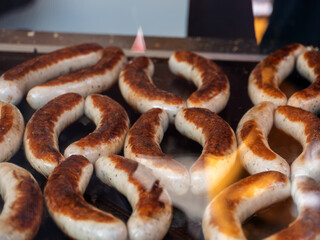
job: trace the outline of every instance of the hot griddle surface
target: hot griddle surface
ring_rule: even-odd
[[[247,80],[250,73],[257,63],[241,62],[221,62],[215,62],[223,68],[229,79],[231,87],[231,95],[228,103],[225,109],[219,114],[235,131],[238,123],[243,115],[252,105],[247,93]],[[262,211],[263,218],[256,215],[251,218],[244,223],[244,231],[249,239],[259,239],[279,230],[281,228],[286,226],[293,220],[289,215],[289,211],[293,205],[291,198],[285,202]],[[132,210],[126,198],[115,190],[101,183],[94,174],[84,195],[85,199],[90,203],[103,210],[111,213],[126,222],[130,216]],[[175,206],[173,210],[173,219],[168,233],[164,239],[203,239],[201,227],[201,216],[194,217],[189,215],[179,207]],[[153,79],[155,84],[162,89],[172,92],[186,99],[195,89],[192,83],[177,77],[170,73],[167,63],[167,59],[153,59],[155,66],[155,73]],[[200,145],[182,136],[175,130],[174,126],[170,126],[161,144],[163,151],[179,159],[183,159],[184,156],[194,159],[200,155],[202,149]],[[79,120],[71,125],[62,132],[59,138],[59,144],[61,152],[71,143],[86,135],[95,129],[95,125],[84,116]],[[48,214],[47,210],[45,210],[42,223],[39,231],[35,239],[69,239],[55,224]],[[36,53],[3,53],[0,53],[0,69],[1,73],[10,68],[20,63],[37,55]],[[23,146],[19,151],[10,161],[30,171],[37,180],[42,190],[47,180],[32,168],[26,159]],[[104,93],[119,102],[126,110],[130,118],[131,126],[140,115],[129,107],[122,97],[117,84]],[[289,78],[282,86],[288,94],[292,94],[292,91],[306,87],[309,84],[295,72]],[[28,105],[24,99],[18,106],[25,118],[26,123],[34,112]],[[273,222],[275,218],[269,217],[277,213],[279,208],[284,209],[284,214],[288,215],[284,221],[275,223]],[[300,146],[280,132],[280,136],[282,145],[293,144],[294,148]],[[279,138],[279,132],[272,130],[272,137],[276,142]],[[246,172],[242,169],[239,178],[246,176]],[[277,144],[271,144],[277,152],[282,150],[277,149]],[[182,197],[180,201],[187,201]]]

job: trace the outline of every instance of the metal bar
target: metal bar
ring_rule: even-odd
[[[8,30],[0,30],[0,51],[5,52],[17,52],[21,53],[28,52],[47,53],[66,46],[78,44],[86,42],[96,42],[104,46],[113,45],[122,48],[129,57],[132,57],[143,54],[149,57],[168,58],[174,51],[181,50],[192,51],[213,60],[232,61],[240,61],[255,62],[259,61],[266,56],[259,53],[256,44],[249,41],[239,40],[206,39],[200,38],[179,38],[145,37],[147,51],[142,53],[134,52],[130,50],[132,44],[134,40],[134,36],[97,35],[91,34],[52,33],[48,32],[20,31]]]

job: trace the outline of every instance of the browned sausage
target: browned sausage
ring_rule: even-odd
[[[126,57],[122,50],[116,47],[108,47],[103,50],[103,55],[97,64],[91,67],[79,70],[79,71],[68,74],[39,85],[30,90],[27,95],[27,101],[32,108],[37,109],[41,107],[54,98],[65,93],[70,92],[77,93],[85,97],[93,93],[100,93],[110,88],[118,79],[120,71],[123,66],[126,62]]]
[[[248,90],[249,96],[254,105],[264,101],[269,101],[273,102],[276,106],[283,105],[287,104],[287,98],[283,92],[278,87],[283,80],[291,73],[295,66],[295,61],[298,56],[305,51],[305,47],[300,44],[292,44],[284,47],[274,52],[269,55],[258,64],[252,71],[249,77]]]
[[[74,93],[67,93],[56,98],[47,103],[47,104],[35,112],[27,124],[24,136],[24,145],[26,157],[32,166],[40,173],[47,177],[60,162],[64,159],[63,155],[59,152],[58,143],[58,136],[64,128],[79,118],[83,115],[84,105],[84,101],[81,95]]]
[[[211,194],[215,194],[220,190],[224,184],[229,184],[223,179],[235,171],[236,161],[237,141],[234,133],[230,126],[220,117],[218,115],[207,109],[201,108],[188,108],[179,111],[176,117],[175,122],[176,129],[183,135],[197,142],[203,146],[203,150],[202,153],[190,169],[191,179],[191,191],[196,194],[202,194],[210,192]]]
[[[43,210],[43,199],[40,187],[31,174],[26,170],[11,163],[0,163],[0,188],[2,199],[4,199],[4,205],[0,217],[0,239],[33,239],[37,233],[41,223]]]
[[[189,188],[189,175],[187,169],[180,163],[175,160],[161,151],[160,144],[166,130],[167,130],[169,122],[168,115],[166,111],[159,108],[153,108],[141,115],[141,116],[135,123],[129,131],[125,141],[124,153],[125,157],[132,159],[146,166],[151,169],[153,173],[167,189],[179,195],[181,195],[187,192]]]
[[[82,155],[93,163],[101,156],[116,154],[122,150],[126,134],[129,129],[130,121],[126,112],[122,106],[109,97],[97,94],[92,94],[85,99],[85,115],[95,123],[97,127],[94,132],[74,143],[73,143],[67,147],[64,153],[65,158],[71,155]]]
[[[172,206],[170,197],[166,190],[160,185],[159,181],[154,177],[149,169],[134,161],[120,156],[113,155],[99,158],[96,163],[95,167],[98,178],[103,182],[113,187],[126,196],[132,207],[133,211],[127,223],[129,236],[130,239],[145,240],[150,240],[163,239],[169,228],[172,217]]]
[[[186,106],[185,101],[181,98],[171,93],[165,91],[158,88],[153,84],[151,76],[152,76],[154,70],[154,66],[150,58],[142,56],[134,59],[125,66],[120,73],[119,84],[120,89],[121,93],[124,98],[133,108],[141,113],[145,112],[152,108],[161,108],[167,111],[169,116],[170,122],[174,122],[175,115],[178,111]]]
[[[183,51],[178,51],[173,54],[169,59],[169,67],[171,71],[175,74],[183,77],[188,80],[193,82],[196,86],[198,90],[191,94],[191,95],[187,100],[187,107],[189,108],[193,107],[206,108],[216,113],[220,112],[226,105],[228,101],[230,94],[230,88],[228,79],[226,75],[221,68],[211,61],[194,53]]]
[[[53,172],[50,176],[44,190],[46,205],[51,216],[59,227],[64,232],[69,236],[75,239],[110,239],[114,240],[123,239],[123,240],[127,239],[127,230],[124,223],[110,214],[102,211],[87,203],[83,196],[91,177],[93,170],[93,166],[85,157],[78,155],[72,155],[55,168]]]
[[[19,65],[5,72],[0,78],[0,99],[14,104],[18,104],[29,89],[48,80],[68,73],[79,69],[93,65],[101,58],[102,52],[102,48],[99,44],[91,43],[89,44],[83,44],[62,49],[34,58]]]

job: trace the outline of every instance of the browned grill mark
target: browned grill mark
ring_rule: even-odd
[[[161,151],[160,146],[154,143],[154,138],[156,134],[156,130],[161,124],[160,115],[165,111],[159,108],[154,108],[144,113],[140,117],[134,124],[129,131],[129,138],[128,143],[131,147],[133,153],[138,154],[143,154],[147,156],[154,156],[165,157],[165,154]]]
[[[307,51],[303,56],[306,60],[309,67],[309,68],[313,69],[314,72],[317,77],[320,73],[320,53],[316,51]]]
[[[269,102],[263,102],[258,105],[255,105],[255,108],[257,112],[264,110],[264,108],[268,106],[269,104]]]
[[[239,232],[238,228],[233,227],[238,225],[238,221],[234,217],[233,213],[236,209],[241,201],[245,199],[254,197],[255,191],[256,188],[260,188],[271,189],[280,184],[287,184],[288,180],[286,176],[280,172],[272,171],[263,172],[250,176],[239,181],[233,184],[222,193],[215,204],[212,204],[210,210],[210,215],[215,217],[211,217],[209,224],[211,225],[218,226],[219,230],[229,236],[238,236],[240,232]]]
[[[309,86],[305,89],[295,93],[294,95],[297,99],[298,98],[305,100],[314,100],[314,98],[318,96],[320,91],[320,76],[318,76],[310,86]]]
[[[243,142],[254,154],[265,159],[266,160],[272,160],[276,158],[276,154],[269,149],[262,140],[264,139],[263,134],[259,129],[256,122],[253,120],[249,120],[244,123],[242,128],[240,132],[240,135]]]
[[[213,98],[213,97],[226,90],[228,86],[228,79],[226,75],[220,67],[213,62],[196,54],[190,52],[184,51],[180,51],[175,53],[175,57],[178,62],[185,62],[193,66],[197,71],[201,73],[202,85],[198,90],[191,94],[188,100],[194,103],[206,102]]]
[[[117,220],[111,215],[97,209],[88,203],[86,201],[82,195],[79,189],[79,184],[81,177],[82,172],[90,163],[87,159],[82,156],[78,155],[72,155],[55,168],[49,179],[45,188],[45,197],[49,206],[51,211],[67,216],[75,220],[91,220],[97,222],[104,222],[109,223]]]
[[[264,64],[262,65],[267,66],[275,66],[279,64],[279,63],[290,55],[299,48],[301,47],[301,44],[297,43],[295,43],[286,46],[274,52],[267,56],[267,58],[263,60]]]
[[[226,122],[220,117],[216,114],[207,109],[197,108],[190,108],[188,109],[184,109],[184,116],[186,120],[194,124],[197,128],[201,128],[203,134],[208,141],[206,143],[204,147],[204,151],[211,154],[218,156],[223,156],[230,148],[233,143],[232,135],[233,137],[232,131]]]
[[[37,232],[40,225],[42,219],[43,205],[43,199],[40,188],[36,181],[30,176],[24,173],[20,173],[14,170],[13,171],[13,175],[15,179],[19,182],[15,190],[18,194],[17,193],[17,198],[14,203],[10,208],[12,213],[9,220],[11,227],[20,232],[24,232],[29,231],[30,236],[34,236]]]
[[[4,103],[1,107],[1,111],[0,126],[0,142],[4,141],[4,138],[5,136],[9,131],[12,128],[14,120],[14,114],[13,110],[9,105],[5,104]]]
[[[131,62],[129,63],[123,68],[122,73],[124,80],[125,84],[127,84],[133,92],[149,100],[154,101],[156,100],[163,101],[168,104],[175,105],[183,104],[184,100],[180,97],[173,94],[165,91],[158,88],[150,81],[149,77],[145,72],[150,60],[146,57],[141,56],[136,58]]]
[[[51,80],[43,84],[37,86],[54,86],[66,84],[66,83],[79,82],[83,80],[94,76],[101,75],[105,74],[108,71],[112,70],[119,62],[124,57],[124,53],[123,52],[120,48],[114,47],[108,47],[103,50],[103,55],[101,59],[99,60],[97,64],[91,67],[83,69],[80,70],[70,74],[61,76],[61,77]]]
[[[294,44],[288,45],[272,53],[259,63],[252,72],[252,76],[256,81],[257,87],[263,90],[266,94],[276,98],[281,98],[285,97],[285,93],[281,92],[277,85],[278,85],[278,80],[276,77],[277,71],[278,73],[277,67],[280,63],[280,62],[284,60],[300,47],[302,46],[298,43]]]
[[[227,81],[226,76],[223,76],[218,74],[214,77],[213,74],[207,77],[203,77],[203,83],[201,87],[198,90],[191,94],[187,101],[189,101],[196,104],[196,103],[207,102],[222,92],[226,90],[227,86]]]
[[[294,96],[301,99],[306,100],[312,100],[317,96],[319,95],[320,89],[320,53],[315,51],[309,51],[305,53],[304,53],[303,57],[306,61],[308,66],[315,74],[316,78],[310,86],[303,90],[296,93],[295,94]]]
[[[101,46],[95,43],[89,43],[73,46],[55,51],[29,60],[20,64],[4,73],[3,78],[6,80],[12,81],[17,80],[21,80],[24,76],[33,71],[37,71],[39,69],[45,68],[66,59],[68,59],[82,55],[86,55],[101,50],[102,48]]]
[[[301,123],[304,125],[305,130],[304,132],[307,137],[306,142],[307,143],[316,142],[320,141],[320,121],[318,117],[312,113],[308,111],[302,110],[302,109],[290,106],[279,106],[276,111],[285,116],[289,121]]]
[[[187,109],[183,109],[184,114],[184,118],[189,122],[200,128],[206,140],[205,144],[203,147],[203,152],[194,165],[193,164],[192,170],[195,171],[200,170],[204,168],[206,163],[205,158],[209,155],[219,156],[223,156],[227,154],[231,154],[231,147],[233,144],[233,132],[225,121],[216,114],[207,109],[199,108],[191,108]]]
[[[157,108],[153,108],[141,115],[139,119],[137,120],[129,131],[128,135],[129,137],[128,144],[131,148],[132,153],[139,157],[143,158],[147,158],[151,161],[153,166],[161,168],[170,168],[172,171],[183,172],[185,171],[180,165],[176,164],[175,160],[171,157],[162,152],[159,144],[155,141],[156,129],[161,125],[161,121],[160,116],[164,110]]]
[[[48,103],[43,107],[36,111],[28,123],[26,130],[26,138],[29,142],[29,148],[32,152],[34,156],[47,162],[53,163],[57,163],[63,160],[64,158],[60,152],[54,147],[54,127],[63,113],[69,111],[77,105],[83,100],[81,95],[73,93],[67,93],[56,98]]]
[[[86,147],[93,147],[99,144],[106,144],[120,138],[128,130],[129,124],[129,118],[126,112],[122,106],[118,103],[109,97],[97,94],[93,94],[91,97],[94,106],[98,109],[101,114],[101,120],[95,131],[89,134],[87,137],[83,138],[76,143],[76,145],[83,148]]]
[[[144,183],[142,182],[134,176],[136,171],[139,166],[137,162],[117,155],[113,155],[108,157],[112,160],[111,161],[115,164],[116,169],[124,171],[128,174],[128,181],[138,188],[139,196],[139,200],[135,207],[138,212],[140,217],[150,217],[148,218],[156,217],[166,207],[166,203],[160,200],[160,197],[164,189],[160,185],[159,180],[155,180],[155,181],[150,189],[146,189]]]

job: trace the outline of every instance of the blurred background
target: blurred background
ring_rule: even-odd
[[[18,29],[41,31],[104,34],[127,35],[135,35],[140,25],[145,36],[174,37],[204,37],[228,39],[255,39],[257,43],[265,47],[272,46],[277,47],[297,41],[306,44],[319,45],[320,35],[320,13],[320,0],[293,0],[289,1],[283,0],[179,0],[172,1],[168,0],[124,0],[118,1],[106,0],[12,0],[3,2],[0,8],[0,28],[19,30]]]
[[[156,36],[185,37],[187,33],[186,28],[188,9],[188,0],[122,0],[44,0],[13,0],[21,3],[20,7],[15,6],[11,10],[4,13],[0,18],[0,28],[15,29],[27,29],[39,31],[68,32],[125,35],[135,35],[139,26],[142,26],[145,35]]]

